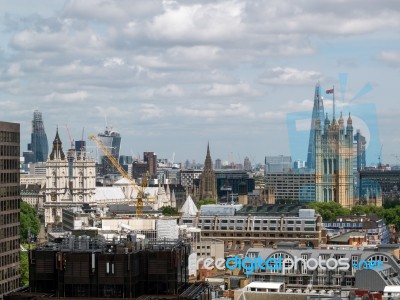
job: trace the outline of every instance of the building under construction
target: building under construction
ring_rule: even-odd
[[[126,240],[110,243],[102,239],[94,239],[87,236],[76,237],[72,236],[66,238],[59,243],[49,243],[30,252],[30,281],[29,291],[8,296],[10,299],[35,298],[27,295],[41,295],[40,299],[43,299],[43,294],[53,297],[68,298],[102,298],[151,299],[211,299],[210,291],[207,285],[203,284],[188,285],[188,260],[191,245],[180,240],[145,241],[136,241],[136,236],[132,234],[127,236]]]

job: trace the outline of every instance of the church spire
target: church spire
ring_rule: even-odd
[[[65,159],[65,155],[63,152],[62,148],[62,144],[58,131],[58,126],[57,128],[56,135],[54,140],[53,142],[53,146],[52,151],[50,155],[50,160],[59,159],[63,160]]]

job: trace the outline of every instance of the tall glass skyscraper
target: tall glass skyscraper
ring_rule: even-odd
[[[115,131],[110,127],[106,127],[104,133],[99,133],[98,138],[110,152],[118,162],[119,156],[121,141],[121,136],[119,132]],[[100,175],[111,174],[115,174],[120,172],[116,169],[105,155],[100,155],[99,161],[102,166]]]
[[[45,132],[44,125],[42,117],[42,113],[37,110],[34,111],[32,126],[31,141],[30,148],[28,145],[28,149],[32,151],[34,156],[34,162],[45,162],[48,157],[48,143],[47,136]]]
[[[320,121],[320,124],[324,124],[324,113],[323,100],[321,96],[319,83],[316,84],[315,90],[314,103],[313,107],[310,134],[308,150],[307,159],[307,168],[315,170],[316,158],[316,149],[315,138],[316,130],[315,123],[317,119]]]

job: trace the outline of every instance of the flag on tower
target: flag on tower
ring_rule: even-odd
[[[326,94],[333,94],[334,92],[334,88],[326,90]]]

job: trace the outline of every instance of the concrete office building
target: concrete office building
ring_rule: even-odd
[[[264,211],[258,215],[253,211],[247,212],[248,207],[243,208],[243,213],[232,209],[226,209],[234,206],[229,205],[225,205],[225,208],[220,210],[218,214],[206,214],[202,212],[199,216],[183,216],[181,220],[182,224],[189,226],[194,226],[200,228],[202,237],[209,238],[215,238],[224,241],[225,245],[226,251],[235,251],[242,252],[251,247],[266,247],[275,245],[278,241],[299,241],[304,245],[311,247],[318,247],[322,244],[326,243],[326,235],[321,225],[321,217],[316,214],[314,210],[302,209],[295,205],[265,205],[259,209]]]
[[[305,203],[312,202],[316,201],[315,180],[315,174],[313,170],[305,169],[301,169],[305,172],[270,173],[265,176],[265,187],[268,188],[273,189],[275,193],[275,200],[277,203],[282,202],[294,202]]]
[[[19,162],[20,158],[20,124],[4,122],[0,122],[0,221],[0,299],[6,293],[10,292],[20,287],[20,232],[19,228],[20,222],[20,193],[19,180],[20,166]]]

